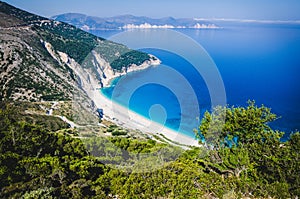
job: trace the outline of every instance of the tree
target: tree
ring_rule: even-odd
[[[254,101],[248,101],[248,105],[246,108],[242,107],[215,107],[212,113],[206,112],[199,128],[200,131],[196,132],[196,136],[200,138],[204,136],[206,143],[215,147],[236,145],[237,143],[242,144],[249,144],[257,142],[261,142],[270,137],[268,136],[274,136],[273,133],[268,125],[269,122],[273,121],[277,118],[275,114],[271,113],[270,109],[264,106],[258,107],[256,106]],[[276,139],[279,138],[279,134],[276,134]]]

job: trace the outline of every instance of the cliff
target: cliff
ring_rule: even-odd
[[[142,52],[132,50],[121,44],[115,43],[90,34],[79,29],[71,25],[42,17],[21,10],[0,1],[0,15],[2,20],[0,22],[0,82],[1,86],[0,95],[1,100],[31,101],[52,100],[72,100],[75,94],[91,100],[89,93],[91,78],[101,87],[108,86],[110,81],[114,78],[132,71],[144,69],[154,64],[158,64],[159,60],[152,56]],[[90,108],[94,104],[91,101]]]

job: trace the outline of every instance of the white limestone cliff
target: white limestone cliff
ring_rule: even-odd
[[[120,71],[114,70],[111,66],[99,53],[94,50],[91,52],[91,56],[92,68],[84,68],[67,54],[63,52],[57,51],[57,52],[53,49],[52,45],[48,42],[44,41],[44,45],[47,50],[51,56],[61,64],[65,64],[72,69],[80,80],[80,85],[83,90],[88,93],[90,89],[98,89],[104,87],[108,87],[111,81],[115,78],[126,74],[130,72],[142,70],[152,66],[158,65],[162,62],[159,59],[152,55],[149,55],[150,59],[145,61],[140,65],[133,64],[127,68],[125,67]],[[94,84],[90,86],[91,82],[97,82],[97,86]],[[94,74],[96,70],[97,74]]]

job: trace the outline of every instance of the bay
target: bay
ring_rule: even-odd
[[[216,64],[224,82],[228,105],[242,106],[246,105],[247,100],[255,100],[257,105],[263,104],[268,107],[272,108],[272,112],[276,113],[280,118],[270,124],[273,128],[287,132],[286,137],[292,132],[300,129],[300,88],[299,84],[300,64],[300,27],[296,26],[271,25],[263,26],[242,26],[238,25],[216,30],[208,30],[178,29],[178,31],[190,37],[204,47]],[[124,85],[124,89],[114,95],[113,100],[121,104],[126,105],[132,110],[158,122],[163,122],[163,124],[177,131],[184,117],[189,117],[188,123],[184,124],[180,131],[185,134],[193,137],[193,129],[199,125],[199,119],[193,115],[182,115],[179,103],[176,96],[169,89],[159,85],[146,85],[141,87],[134,92],[130,99],[129,105],[124,101],[126,94],[126,86],[133,85],[142,79],[154,77],[168,78],[168,74],[164,74],[163,66],[157,66],[143,71],[135,72],[126,75],[126,80],[122,81]],[[180,73],[185,77],[196,92],[199,106],[200,119],[205,111],[211,111],[211,106],[210,97],[206,85],[202,78],[193,71],[193,66],[185,59],[173,53],[158,49],[139,49],[154,55],[161,59],[163,64],[171,67]],[[93,33],[98,36],[109,37],[117,32],[97,31]],[[106,96],[111,97],[114,89],[113,87],[101,90]],[[163,118],[159,115],[165,115]]]

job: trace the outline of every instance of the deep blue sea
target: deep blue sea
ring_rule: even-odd
[[[300,86],[299,82],[300,76],[300,26],[290,25],[253,25],[249,26],[243,25],[233,25],[216,30],[203,30],[185,29],[177,30],[198,42],[204,48],[214,61],[220,73],[225,86],[226,96],[226,102],[228,105],[243,106],[247,105],[247,100],[255,100],[257,105],[263,104],[273,110],[280,118],[270,124],[273,128],[287,132],[286,137],[291,132],[295,131],[300,129]],[[141,50],[154,55],[160,59],[163,65],[146,69],[142,71],[130,73],[124,77],[115,80],[110,88],[103,89],[102,92],[113,100],[144,116],[152,119],[189,136],[194,137],[193,129],[199,124],[199,120],[193,113],[193,104],[188,104],[188,110],[191,110],[191,114],[181,113],[182,106],[177,94],[167,87],[157,84],[147,84],[140,86],[132,93],[126,93],[128,89],[138,84],[143,80],[147,79],[151,82],[152,77],[164,79],[172,78],[169,72],[165,69],[164,65],[167,65],[182,74],[196,93],[199,107],[199,118],[206,110],[211,111],[211,101],[207,86],[201,76],[196,73],[192,65],[185,59],[179,55],[160,49],[147,48]],[[121,32],[119,31],[96,31],[92,33],[105,38],[108,38],[114,34]],[[114,92],[114,85],[117,85],[120,80],[123,86]],[[174,78],[174,85],[178,84]],[[181,94],[185,95],[184,89]],[[130,95],[130,99],[128,102],[128,95]],[[189,98],[188,94],[185,98]]]

